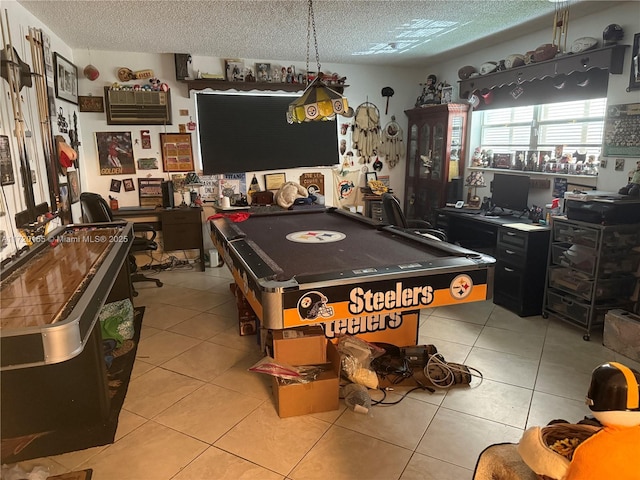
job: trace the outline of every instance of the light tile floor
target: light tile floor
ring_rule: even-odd
[[[395,406],[375,406],[367,417],[350,411],[342,404],[338,411],[280,420],[274,407],[269,378],[246,370],[261,357],[255,336],[238,336],[235,301],[229,289],[231,277],[226,268],[207,268],[206,272],[183,270],[160,273],[164,286],[139,284],[135,304],[146,306],[140,345],[114,444],[21,463],[28,472],[37,464],[47,466],[52,474],[92,467],[94,480],[275,480],[280,479],[303,480],[470,480],[480,451],[492,443],[517,442],[526,427],[545,424],[558,417],[575,422],[590,413],[583,402],[593,368],[606,360],[616,360],[638,369],[640,365],[602,346],[599,334],[593,334],[590,342],[583,341],[581,330],[559,321],[538,316],[521,318],[490,302],[422,310],[418,343],[435,345],[449,362],[464,363],[483,372],[483,381],[474,380],[472,386],[431,393],[415,391]],[[399,399],[400,389],[388,394],[388,401]]]

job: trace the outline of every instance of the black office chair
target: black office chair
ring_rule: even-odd
[[[134,252],[150,251],[154,251],[158,249],[158,245],[155,241],[157,233],[152,225],[146,224],[134,224],[134,237],[129,256],[132,282],[154,282],[159,287],[163,286],[162,282],[158,279],[147,277],[142,274],[137,272],[138,269]],[[82,192],[80,197],[84,218],[88,223],[94,223],[111,222],[116,220],[110,207],[104,198],[99,194],[88,192]],[[133,287],[133,295],[137,297],[137,291]]]
[[[446,234],[442,231],[434,228],[429,222],[421,220],[410,220],[406,218],[401,208],[399,200],[392,193],[384,193],[382,196],[382,201],[384,220],[388,224],[393,225],[407,231],[417,233],[430,238],[442,241],[447,241]]]

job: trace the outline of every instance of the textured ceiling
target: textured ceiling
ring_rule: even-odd
[[[208,1],[118,0],[114,1],[92,0],[17,0],[74,49],[160,53],[185,53],[226,58],[244,58],[302,62],[306,60],[307,4],[306,0],[218,0]],[[547,27],[550,32],[555,4],[547,0],[450,0],[404,1],[315,0],[313,4],[321,63],[367,64],[405,66],[424,66],[447,57],[478,49]],[[620,2],[570,0],[571,18],[601,10]],[[312,44],[311,64],[315,63]]]

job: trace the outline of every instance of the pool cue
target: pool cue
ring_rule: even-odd
[[[58,193],[59,185],[58,170],[56,164],[56,159],[53,146],[54,144],[51,129],[49,107],[48,94],[46,82],[46,72],[44,64],[44,50],[42,46],[42,40],[41,31],[31,26],[27,38],[30,42],[37,99],[39,117],[39,121],[43,151],[45,159],[45,167],[48,179],[49,192],[50,198],[50,211],[56,211],[59,200]]]
[[[5,29],[0,18],[0,28],[2,32],[2,37],[3,45],[8,45],[8,51],[7,74],[12,107],[14,116],[15,128],[14,132],[19,145],[20,161],[20,170],[22,177],[25,204],[32,217],[32,221],[36,221],[35,214],[35,202],[32,182],[31,181],[31,171],[27,152],[24,125],[24,119],[22,109],[19,84],[16,79],[16,74],[15,69],[18,64],[14,56],[9,23],[8,11],[5,8],[6,29],[7,35],[5,40]]]

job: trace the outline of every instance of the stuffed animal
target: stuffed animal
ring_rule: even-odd
[[[636,196],[640,196],[640,162],[638,160],[636,170],[629,172],[630,177],[630,181],[626,186],[621,188],[618,193],[622,195]]]
[[[276,203],[281,207],[287,209],[291,207],[297,198],[307,198],[309,195],[306,188],[295,182],[290,181],[285,183],[284,183],[276,193],[275,198]]]
[[[608,362],[597,367],[593,372],[587,398],[587,403],[595,418],[574,424],[563,422],[555,422],[545,427],[532,427],[525,431],[517,449],[524,462],[537,474],[549,479],[560,480],[608,479],[623,480],[640,480],[640,470],[637,461],[640,445],[640,373],[617,362]]]

